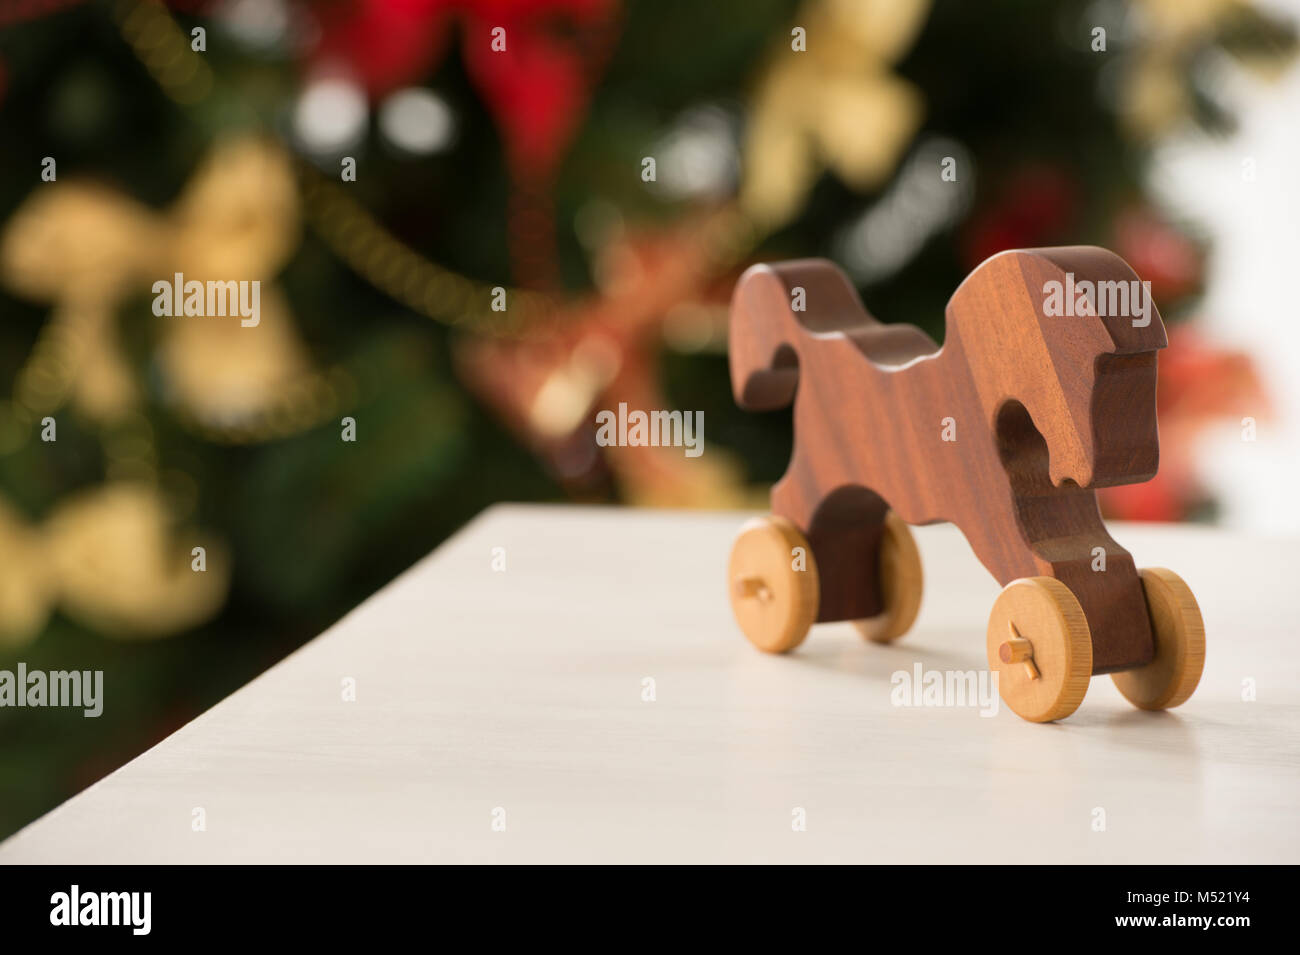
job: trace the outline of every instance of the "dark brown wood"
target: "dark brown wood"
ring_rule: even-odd
[[[730,351],[733,391],[741,407],[765,411],[794,403],[795,448],[786,474],[772,489],[772,512],[792,521],[809,538],[821,575],[819,621],[865,618],[882,612],[875,560],[884,514],[890,507],[911,525],[951,521],[961,529],[977,557],[1002,585],[1020,577],[1047,575],[1066,583],[1084,609],[1092,633],[1094,674],[1142,666],[1153,658],[1153,642],[1142,586],[1131,556],[1108,534],[1098,508],[1094,488],[1149,480],[1159,467],[1155,403],[1156,351],[1166,345],[1164,326],[1148,297],[1148,324],[1130,314],[1110,315],[1106,297],[1097,295],[1091,314],[1049,315],[1047,282],[1135,283],[1139,279],[1121,258],[1098,247],[1004,251],[981,264],[958,288],[946,308],[946,335],[942,349],[915,325],[883,325],[868,315],[851,283],[831,262],[810,259],[751,267],[739,281],[732,301]],[[1093,570],[1098,547],[1104,550],[1105,570]]]

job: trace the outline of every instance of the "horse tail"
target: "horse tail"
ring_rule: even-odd
[[[826,320],[837,312],[851,323],[861,320],[862,308],[855,291],[837,267],[825,260],[809,259],[751,266],[738,280],[730,306],[729,353],[733,393],[739,406],[752,411],[774,410],[791,404],[798,383],[800,354],[818,331],[832,331]]]

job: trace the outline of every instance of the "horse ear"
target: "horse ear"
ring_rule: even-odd
[[[1099,299],[1107,299],[1111,307],[1101,309],[1100,321],[1111,341],[1111,352],[1118,354],[1133,354],[1158,350],[1167,346],[1167,338],[1163,322],[1150,291],[1150,283],[1142,281],[1126,261],[1112,251],[1094,246],[1071,246],[1028,250],[1023,253],[1022,270],[1033,290],[1043,288],[1042,280],[1053,280],[1064,283],[1068,275],[1075,288],[1082,281],[1090,282]],[[1048,278],[1046,272],[1057,273]]]

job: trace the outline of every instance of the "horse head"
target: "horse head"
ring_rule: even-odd
[[[1121,258],[1101,248],[1079,246],[1002,252],[983,262],[961,285],[948,304],[949,334],[964,352],[983,404],[1002,444],[1004,460],[1016,450],[1008,442],[1033,441],[1047,449],[1046,476],[1058,487],[1069,481],[1084,488],[1141,482],[1155,475],[1159,457],[1155,402],[1156,352],[1167,344],[1164,327],[1148,289]],[[1033,428],[1024,427],[1026,412]]]

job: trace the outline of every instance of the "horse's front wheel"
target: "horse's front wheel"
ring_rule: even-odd
[[[879,585],[885,611],[878,616],[855,621],[855,626],[864,637],[874,642],[889,643],[904,635],[912,626],[919,611],[923,589],[923,574],[919,552],[909,526],[893,510],[886,512],[878,562]]]
[[[1016,714],[1031,722],[1046,722],[1066,718],[1078,708],[1086,693],[1092,670],[1092,646],[1089,626],[1078,600],[1065,584],[1049,576],[1015,579],[1002,590],[990,614],[987,633],[987,648],[990,670],[998,674],[999,695]]]
[[[802,643],[817,615],[819,603],[819,576],[812,550],[804,536],[792,522],[776,516],[767,516],[747,522],[733,545],[728,570],[730,601],[736,620],[747,638],[759,649],[772,653],[787,652]]]
[[[1184,581],[1171,571],[1161,568],[1146,568],[1140,574],[1155,642],[1155,656],[1152,662],[1142,667],[1112,674],[1112,681],[1133,705],[1145,710],[1160,710],[1178,706],[1190,697],[1199,683],[1205,658],[1205,631],[1200,611],[1194,596]]]

